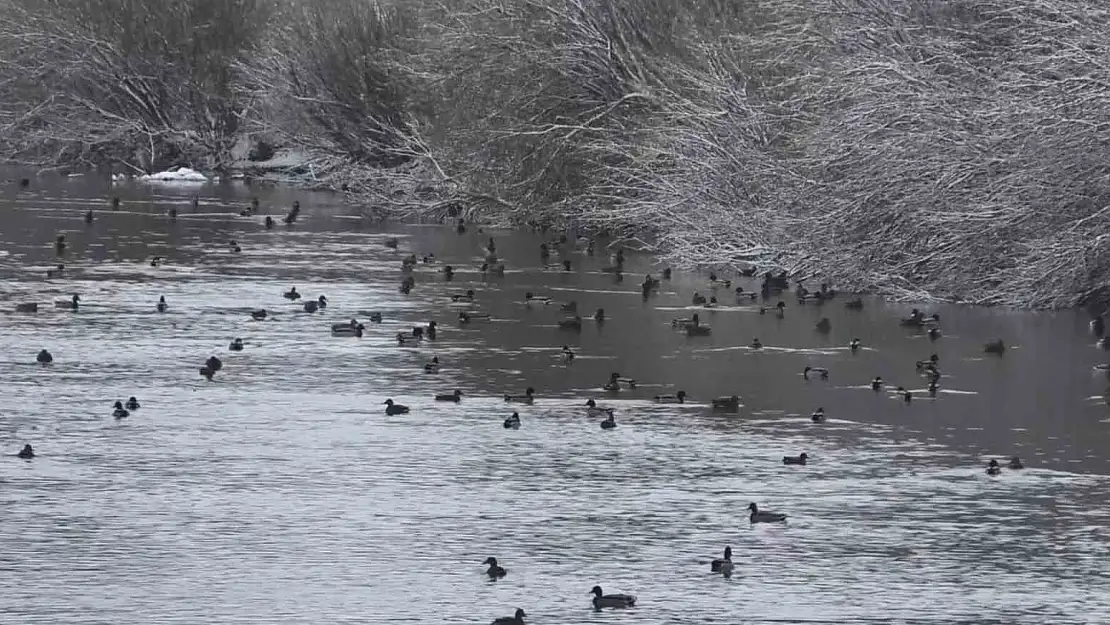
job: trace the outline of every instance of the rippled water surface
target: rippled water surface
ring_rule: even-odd
[[[1080,315],[941,308],[944,337],[935,343],[896,322],[908,308],[869,300],[864,311],[790,305],[782,321],[720,291],[722,308],[700,313],[714,334],[691,339],[670,329],[670,318],[689,314],[692,291],[708,292],[704,276],[678,276],[645,304],[637,286],[644,271],[659,272],[649,257],[632,257],[623,283],[600,271],[607,259],[573,251],[571,273],[543,270],[535,234],[424,226],[381,230],[326,196],[302,196],[302,222],[265,231],[258,217],[238,217],[249,189],[200,187],[201,208],[191,209],[188,190],[122,188],[113,192],[96,180],[36,180],[26,191],[9,182],[0,205],[0,367],[5,376],[5,408],[0,414],[0,615],[12,623],[486,623],[523,606],[531,623],[1104,623],[1110,615],[1110,470],[1105,378],[1091,367],[1104,360]],[[581,334],[558,330],[559,307],[521,304],[526,291],[608,312],[603,326],[587,319]],[[587,593],[594,584],[640,597],[635,609],[593,613]],[[376,310],[386,318],[360,339],[331,337],[329,325]],[[438,264],[417,266],[413,293],[399,294],[400,258],[409,251],[436,254]],[[929,398],[913,363],[936,351],[945,375],[938,397]],[[503,278],[484,279],[476,270],[491,234],[510,269]],[[513,410],[500,395],[536,387],[536,405],[519,407],[523,428],[505,431],[501,421]],[[441,325],[436,341],[400,349],[393,335],[433,319]],[[618,428],[603,432],[581,406],[591,396],[616,409]],[[327,295],[331,306],[309,315],[281,296],[294,284],[305,296]],[[752,501],[790,516],[784,525],[749,525],[745,506]],[[875,375],[920,392],[911,404],[867,386]],[[47,280],[57,233],[67,234],[66,276]],[[1017,454],[1029,468],[989,478],[983,462]],[[708,573],[726,543],[733,547],[736,572],[730,581]],[[639,380],[637,389],[609,395],[599,388],[611,370]],[[281,215],[295,196],[261,189],[264,212]],[[713,413],[707,400],[732,393],[743,397],[738,414]],[[112,402],[135,394],[143,407],[123,421],[112,418]],[[510,571],[504,580],[488,582],[480,563],[492,554]],[[981,343],[998,336],[1014,347],[1001,358],[982,355]],[[687,405],[654,405],[650,397],[682,389],[691,395]],[[196,369],[214,353],[226,363],[212,383]],[[493,320],[459,326],[458,310],[489,312]],[[828,381],[801,379],[806,364],[830,368]],[[85,304],[75,314],[52,307],[75,292]],[[385,416],[386,397],[412,407],[410,415]],[[806,451],[809,466],[785,467],[780,457]],[[434,402],[433,394],[463,390],[461,404]],[[475,289],[475,304],[452,304],[450,294]],[[43,303],[38,314],[13,314],[16,302]],[[13,457],[25,442],[40,454],[31,462]],[[813,425],[807,415],[823,405],[829,422]],[[56,359],[45,368],[33,361],[44,346]],[[826,314],[834,327],[826,337],[812,328]],[[436,376],[420,366],[436,355],[444,365]],[[580,355],[569,365],[558,354],[565,343]],[[106,207],[112,192],[125,198],[119,212]],[[856,335],[866,347],[855,355],[844,347]],[[255,308],[271,311],[271,321],[251,321]],[[459,269],[451,283],[439,272],[445,263]],[[247,343],[240,354],[226,349],[237,335]],[[768,348],[757,352],[744,347],[757,335]],[[400,238],[400,253],[384,246],[389,236]],[[154,309],[160,294],[170,303],[164,315]],[[81,220],[88,207],[98,212],[92,226]],[[171,205],[181,212],[175,224],[163,215]]]

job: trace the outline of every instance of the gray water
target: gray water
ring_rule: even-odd
[[[701,315],[714,334],[691,339],[670,329],[670,318],[689,314],[692,291],[708,292],[704,276],[678,274],[645,304],[637,286],[653,259],[629,256],[633,269],[621,284],[599,270],[607,260],[575,251],[570,274],[541,270],[538,234],[413,226],[382,230],[329,196],[205,186],[199,212],[188,207],[191,190],[116,188],[92,179],[43,179],[24,191],[9,182],[0,205],[0,362],[6,394],[0,425],[0,614],[4,623],[486,623],[523,606],[531,623],[1081,623],[1110,619],[1109,419],[1101,395],[1107,379],[1090,368],[1105,359],[1080,316],[941,307],[944,337],[935,343],[896,322],[910,307],[868,300],[864,311],[790,305],[782,321],[720,293],[724,307]],[[558,307],[522,305],[526,290],[607,310],[603,327],[587,320],[580,335],[557,330]],[[305,206],[300,224],[265,231],[257,218],[236,217],[251,193],[262,194],[264,211],[277,216],[296,198]],[[635,609],[593,613],[587,593],[594,584],[640,597]],[[360,339],[331,337],[328,326],[361,313],[380,310],[386,319]],[[408,251],[436,254],[440,264],[417,267],[412,295],[399,294],[400,258]],[[442,326],[437,340],[414,348],[397,348],[394,333],[434,319]],[[930,399],[912,363],[936,351],[941,357],[942,392]],[[486,281],[475,271],[490,234],[511,271]],[[581,406],[591,396],[617,409],[618,429],[603,432]],[[326,294],[332,305],[312,316],[281,297],[294,284],[306,297]],[[750,501],[790,515],[785,525],[750,525],[744,508]],[[47,279],[56,233],[67,234],[66,277]],[[867,386],[875,375],[920,392],[911,404]],[[731,544],[737,569],[731,581],[710,574],[707,563]],[[611,370],[639,380],[638,389],[613,395],[599,389]],[[987,477],[984,462],[1017,454],[1029,468]],[[535,406],[507,406],[499,396],[530,385],[539,391]],[[707,400],[736,393],[744,399],[739,414],[712,413]],[[125,420],[112,419],[111,404],[135,394],[143,407]],[[213,353],[226,363],[213,383],[201,379],[196,368]],[[460,327],[453,320],[461,309],[490,312],[494,320]],[[691,395],[687,405],[653,405],[651,396],[682,389]],[[1002,357],[985,357],[980,344],[998,336],[1014,347]],[[510,573],[490,583],[480,562],[493,554]],[[410,415],[386,416],[381,402],[390,397],[413,408]],[[829,367],[829,381],[801,379],[806,364]],[[479,293],[474,305],[451,304],[449,295],[471,287]],[[77,314],[52,308],[74,292],[85,300]],[[466,394],[459,405],[434,402],[431,396],[458,388]],[[515,408],[522,414],[520,431],[504,430],[500,422]],[[10,312],[22,300],[48,305],[35,315]],[[806,467],[784,467],[780,457],[807,451]],[[31,462],[11,456],[27,441],[40,454]],[[812,330],[822,314],[833,321],[828,337]],[[420,369],[434,355],[444,363],[438,376]],[[56,357],[48,368],[33,361],[44,346]],[[272,321],[251,321],[253,307],[277,313]],[[564,342],[580,355],[569,365],[558,356]],[[807,415],[823,405],[829,422],[813,425]],[[437,273],[445,262],[460,270],[452,283]],[[112,192],[125,198],[118,213],[106,209]],[[236,335],[247,340],[245,352],[226,350]],[[866,347],[854,355],[844,346],[857,335]],[[755,335],[768,347],[759,353],[744,348]],[[171,204],[182,212],[175,225],[163,216]],[[389,235],[400,237],[400,253],[382,245]],[[167,296],[168,313],[154,311],[159,294]],[[90,206],[98,211],[93,226],[81,221]]]

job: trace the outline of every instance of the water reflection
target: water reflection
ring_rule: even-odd
[[[1082,622],[1110,610],[1106,407],[1095,401],[1107,379],[1090,368],[1103,359],[1078,316],[941,308],[945,338],[937,342],[896,324],[905,309],[868,300],[860,312],[790,305],[781,321],[748,303],[705,310],[688,306],[693,290],[708,291],[704,277],[677,275],[645,303],[638,282],[652,261],[630,256],[634,270],[621,283],[602,271],[605,258],[572,254],[572,272],[543,271],[538,236],[506,232],[457,234],[442,226],[378,229],[327,197],[263,190],[263,214],[279,215],[297,198],[305,208],[297,226],[263,230],[260,219],[237,216],[249,196],[233,187],[207,189],[199,212],[191,212],[191,192],[123,188],[121,211],[107,210],[109,191],[90,179],[6,190],[0,232],[6,410],[0,421],[0,449],[12,454],[31,441],[40,457],[0,462],[5,521],[0,526],[6,613],[26,623],[371,622],[484,623],[524,606],[530,623],[895,622]],[[580,333],[558,330],[559,306],[524,305],[528,291],[608,312],[604,325],[585,319]],[[634,611],[594,614],[586,592],[595,584],[640,597]],[[928,398],[914,363],[936,351],[945,375],[937,398]],[[84,300],[77,314],[46,306],[35,315],[11,313],[16,302],[67,299],[74,292]],[[331,336],[330,325],[374,312],[384,315],[362,338]],[[434,253],[439,264],[415,266],[413,294],[399,294],[402,255]],[[441,325],[436,341],[399,348],[394,335],[434,319]],[[510,266],[503,278],[477,272],[490,233]],[[1029,468],[990,479],[980,468],[987,457],[1021,455]],[[750,501],[790,515],[787,525],[748,525],[745,508]],[[695,309],[714,330],[708,337],[687,337],[669,324]],[[604,433],[582,405],[590,397],[616,409],[618,428]],[[326,294],[329,308],[312,316],[280,295],[294,285],[307,299]],[[66,277],[46,280],[58,232],[67,234]],[[732,545],[737,568],[728,582],[707,571],[726,543]],[[920,393],[910,405],[868,383],[877,376]],[[614,370],[639,381],[636,389],[609,394],[600,389]],[[126,420],[112,419],[112,402],[135,394],[144,405]],[[744,405],[737,414],[713,413],[708,400],[736,393]],[[212,384],[196,375],[197,366],[213,354],[226,363]],[[981,342],[997,336],[1016,346],[1001,358],[982,355]],[[506,405],[501,394],[537,388],[535,405]],[[511,574],[488,583],[481,562],[492,554]],[[656,405],[650,396],[687,391],[688,404]],[[385,416],[386,396],[412,407],[411,415]],[[806,467],[783,467],[781,457],[805,452],[811,457]],[[829,380],[801,378],[805,365],[828,367]],[[490,320],[457,324],[458,311],[488,312]],[[433,400],[457,387],[466,394],[458,405]],[[501,420],[517,409],[522,429],[504,430]],[[44,346],[56,357],[50,368],[33,363]],[[807,417],[820,404],[830,418],[818,426]],[[832,320],[827,336],[812,329],[822,315]],[[435,355],[443,365],[434,376],[421,367]],[[235,336],[246,341],[242,353],[226,350]],[[474,288],[473,304],[450,298]],[[250,318],[257,307],[272,313],[265,322]],[[577,353],[570,364],[560,354],[564,343]],[[180,211],[174,225],[163,216],[171,205]],[[81,218],[89,206],[98,214],[88,227]],[[861,337],[864,349],[846,349],[851,337]],[[442,264],[458,269],[448,283]],[[401,253],[384,247],[397,236]],[[757,335],[764,349],[745,347]]]

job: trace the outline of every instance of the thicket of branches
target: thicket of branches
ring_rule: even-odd
[[[317,176],[389,215],[439,214],[451,207],[525,223],[559,223],[620,233],[659,250],[681,265],[780,267],[847,287],[907,298],[943,297],[978,303],[1029,306],[1071,306],[1110,278],[1110,166],[1105,159],[1110,132],[1110,11],[1086,0],[627,0],[282,0],[186,0],[168,5],[146,0],[0,0],[15,5],[0,18],[0,139],[11,154],[29,154],[47,145],[66,158],[103,152],[145,167],[124,149],[178,158],[184,144],[216,161],[243,131],[263,134],[306,153]]]

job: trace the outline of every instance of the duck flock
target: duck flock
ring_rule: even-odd
[[[752,270],[739,272],[741,277],[762,279],[758,292],[733,287],[731,280],[711,272],[703,290],[690,294],[691,305],[711,310],[729,297],[739,304],[758,304],[758,314],[784,318],[789,299],[799,306],[828,306],[840,299],[847,310],[861,310],[865,303],[859,298],[842,298],[826,283],[811,292],[801,280],[791,285],[786,272],[768,272],[760,276]],[[571,272],[573,255],[595,256],[595,240],[557,236],[541,244],[538,252],[546,270]],[[457,269],[449,265],[440,266],[434,255],[402,249],[400,240],[391,237],[384,244],[398,255],[404,277],[397,288],[405,295],[420,289],[412,271],[418,264],[435,266],[434,279],[450,281]],[[557,325],[560,331],[579,332],[583,325],[582,314],[590,314],[598,324],[606,322],[606,312],[601,307],[590,312],[580,311],[576,301],[558,302],[543,294],[526,293],[523,305],[558,308],[562,316]],[[330,326],[332,336],[360,338],[384,320],[381,312],[359,311],[360,317]],[[469,305],[451,321],[461,326],[490,320],[490,314],[470,305],[480,301],[482,294],[471,288],[451,295],[452,302]],[[433,346],[439,333],[446,331],[432,320],[425,325],[395,335],[398,346]],[[942,339],[940,315],[915,309],[898,323],[924,331],[932,342]],[[598,584],[589,591],[594,609],[635,607],[637,597],[627,594],[606,594]],[[915,372],[928,381],[928,394],[936,395],[943,379],[940,358],[935,354],[914,364]],[[505,264],[498,254],[494,238],[485,241],[479,272],[489,280],[505,274]],[[692,338],[712,335],[712,328],[697,313],[671,320],[672,329]],[[280,295],[285,301],[298,305],[308,315],[329,307],[326,295],[305,298],[294,286]],[[591,398],[581,408],[588,417],[601,418],[599,428],[606,431],[617,428],[616,410]],[[601,387],[610,396],[638,387],[635,379],[613,371]],[[622,282],[625,272],[625,252],[618,247],[599,270]],[[750,523],[784,523],[787,514],[763,510],[754,501],[748,505]],[[642,297],[648,301],[673,274],[667,267],[656,277],[645,275],[641,283]],[[714,412],[735,413],[741,408],[740,397],[734,395],[703,400]],[[208,381],[215,380],[225,363],[215,354],[197,366],[199,374]],[[725,546],[722,558],[711,560],[710,571],[729,578],[733,570],[731,546]],[[141,408],[137,397],[114,402],[112,417],[125,420]],[[537,391],[530,387],[522,391],[500,394],[506,404],[534,404]],[[657,403],[683,404],[692,399],[684,390],[657,395],[651,399]],[[83,301],[79,293],[53,303],[54,308],[79,313]],[[491,581],[509,575],[493,556],[482,562]],[[384,413],[390,416],[410,414],[412,409],[389,398],[383,398]],[[514,615],[493,620],[494,625],[522,625],[527,613],[518,608]],[[827,368],[808,366],[800,374],[805,378],[827,379],[832,375]],[[1003,356],[1008,348],[997,338],[982,345],[985,353]],[[521,415],[508,409],[502,425],[507,429],[522,428]],[[461,390],[435,395],[435,401],[459,403],[467,395]],[[19,302],[14,306],[15,313],[34,314],[40,309],[37,302]],[[784,465],[807,465],[810,456],[805,453],[781,458]],[[421,365],[424,373],[434,375],[440,371],[439,356]],[[296,203],[282,221],[289,226],[297,221],[301,207]],[[43,366],[50,366],[55,357],[45,348],[35,358]],[[250,312],[251,318],[262,322],[274,314],[261,307]],[[831,321],[822,316],[813,329],[826,335],[831,329]],[[68,241],[60,234],[54,243],[60,261],[64,255]],[[34,448],[28,443],[15,455],[28,461],[35,457]],[[171,306],[162,295],[150,304],[162,314]],[[893,390],[904,402],[912,402],[914,393],[900,386]],[[563,360],[571,364],[577,355],[568,345],[560,347]],[[817,406],[810,418],[815,424],[826,421],[825,409]],[[876,393],[889,389],[881,377],[870,380],[870,386]],[[986,468],[987,475],[998,476],[1004,467],[995,459]],[[227,351],[240,352],[247,348],[242,338],[233,339]],[[462,219],[452,226],[459,235],[466,233],[469,226]],[[1012,470],[1024,468],[1020,459],[1013,456],[1006,465]],[[257,198],[240,215],[253,216],[258,209]],[[863,348],[860,339],[852,339],[847,346],[853,353]],[[64,275],[65,265],[59,262],[49,276]],[[764,347],[757,337],[746,346],[755,351]],[[1100,317],[1091,326],[1100,337],[1103,330]],[[275,221],[267,215],[262,226],[273,229]],[[236,240],[228,243],[232,252],[242,249]],[[92,210],[84,216],[89,225],[96,219]],[[176,221],[177,213],[171,208],[166,217]],[[111,208],[119,209],[119,198],[112,199]],[[152,267],[162,263],[161,257],[150,260]]]

